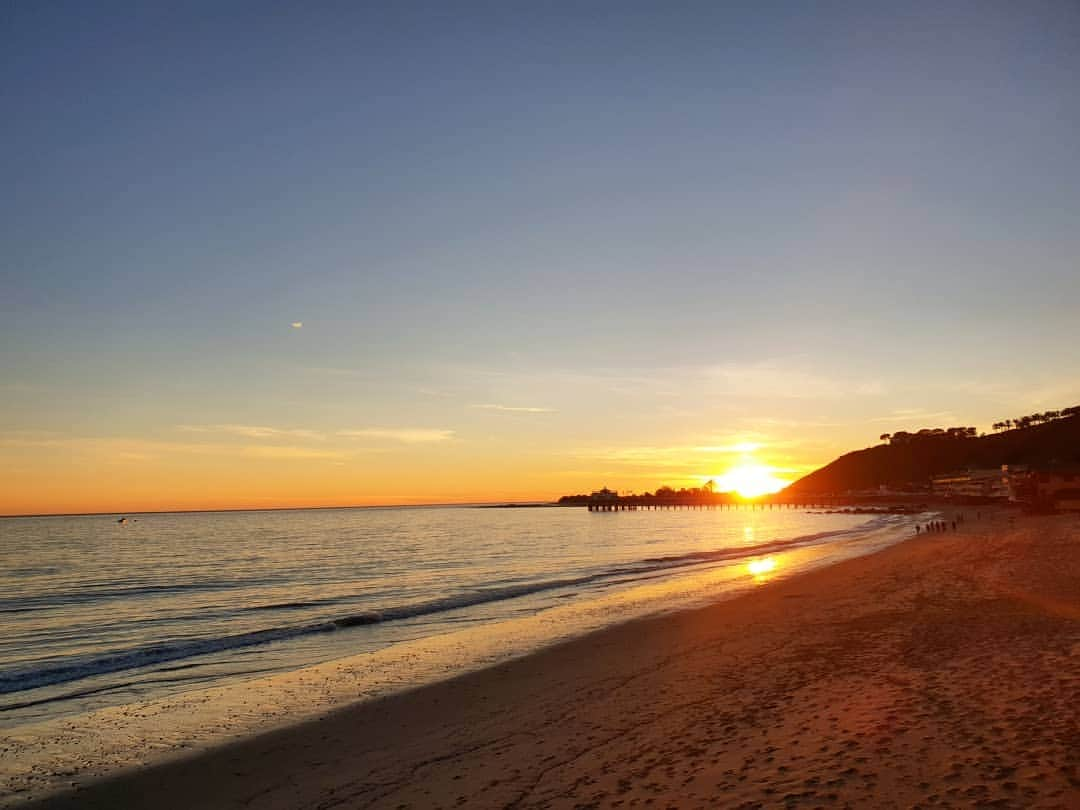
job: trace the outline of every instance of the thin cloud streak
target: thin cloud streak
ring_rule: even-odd
[[[349,457],[345,452],[288,445],[238,445],[226,443],[203,442],[189,443],[115,437],[84,437],[34,438],[5,434],[0,436],[0,448],[31,449],[42,451],[54,450],[78,453],[111,461],[127,462],[148,461],[165,456],[186,455],[203,455],[229,457],[245,457],[269,459],[343,459]]]
[[[867,421],[874,423],[909,423],[914,421],[925,422],[956,422],[957,418],[952,411],[927,411],[920,409],[897,409],[891,415],[871,418]],[[938,426],[928,424],[928,428]]]
[[[545,414],[556,412],[555,409],[544,407],[509,406],[498,404],[476,404],[471,406],[476,409],[510,413]]]
[[[433,443],[449,441],[455,438],[455,431],[444,429],[410,428],[361,428],[363,429],[341,430],[336,435],[346,438],[390,440],[409,444],[422,443]]]
[[[266,445],[262,446],[251,446],[244,449],[244,455],[256,458],[275,460],[280,459],[344,459],[348,457],[345,453],[337,451],[323,450],[302,447],[275,445]]]
[[[779,361],[754,364],[732,364],[711,367],[705,370],[706,376],[719,383],[727,395],[763,399],[828,399],[881,396],[886,393],[886,386],[878,380],[853,380],[822,376]]]
[[[677,467],[690,466],[701,462],[700,456],[737,456],[750,454],[767,447],[765,443],[744,441],[727,444],[621,447],[617,448],[591,448],[580,449],[572,454],[582,458],[586,458],[622,464],[645,464],[666,467]],[[773,442],[767,446],[774,446]]]
[[[278,428],[269,426],[233,424],[218,424],[216,425],[177,425],[176,429],[186,432],[201,433],[221,433],[255,439],[276,439],[283,438],[321,440],[326,439],[325,434],[313,430],[301,429]]]

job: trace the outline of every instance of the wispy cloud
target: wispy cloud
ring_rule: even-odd
[[[499,369],[459,366],[452,369],[457,380],[472,380],[479,390],[486,390],[495,403],[513,398],[539,399],[548,391],[574,391],[579,399],[586,396],[594,398],[616,397],[637,401],[710,397],[730,403],[740,400],[768,401],[813,400],[828,401],[854,397],[871,399],[889,393],[886,382],[876,377],[823,369],[815,366],[816,357],[784,356],[752,362],[728,362],[716,364],[685,364],[666,366],[612,366],[590,372],[561,368],[539,368],[526,372],[517,368]]]
[[[476,404],[470,407],[483,410],[511,413],[541,414],[554,413],[555,409],[544,407],[510,406],[504,405],[487,403],[489,404]]]
[[[931,411],[919,408],[911,409],[894,409],[890,415],[870,418],[868,422],[879,423],[910,423],[915,421],[922,422],[954,422],[958,419],[952,411]]]
[[[176,442],[121,437],[35,436],[22,434],[4,433],[0,435],[0,448],[23,449],[72,453],[109,462],[139,462],[179,455],[191,455],[272,459],[348,459],[348,453],[335,450],[280,444],[239,445],[225,442]]]
[[[256,425],[228,424],[218,424],[214,425],[181,425],[175,426],[178,430],[195,433],[219,433],[255,439],[297,439],[320,440],[325,439],[325,434],[313,430],[303,429],[284,428]]]
[[[885,385],[877,380],[856,380],[828,377],[805,370],[785,362],[772,361],[763,363],[739,365],[733,364],[712,367],[706,371],[706,375],[720,384],[727,395],[765,399],[833,399],[854,396],[880,396],[886,393]]]
[[[300,371],[327,376],[340,377],[360,377],[365,375],[365,372],[359,369],[350,368],[319,366],[296,366]]]
[[[132,462],[145,461],[171,455],[222,455],[235,454],[238,449],[234,446],[211,443],[188,443],[117,437],[40,436],[36,437],[2,434],[0,438],[0,448],[15,450],[51,451],[77,455],[109,462]]]
[[[736,441],[726,443],[712,444],[659,446],[634,446],[610,448],[604,447],[579,449],[573,454],[579,457],[619,464],[638,465],[646,465],[656,467],[688,467],[700,465],[703,461],[702,456],[740,456],[753,453],[765,447],[766,443],[751,441]]]
[[[418,387],[414,389],[415,393],[428,397],[439,398],[451,398],[457,396],[454,392],[437,388],[425,387]]]
[[[35,429],[28,429],[26,430],[12,430],[0,432],[0,441],[36,441],[47,440],[55,438],[62,438],[62,434],[56,431]]]
[[[14,394],[29,394],[41,392],[45,390],[44,386],[17,380],[0,381],[0,391],[8,392]]]
[[[342,459],[347,458],[347,454],[338,451],[313,449],[314,448],[277,445],[264,445],[260,446],[249,446],[244,449],[244,454],[255,458],[272,459]]]
[[[850,425],[846,422],[821,420],[815,420],[769,417],[750,416],[738,418],[739,422],[752,427],[757,430],[770,430],[790,428],[802,429],[817,428],[842,428]]]
[[[338,431],[337,435],[346,438],[388,440],[411,444],[416,443],[432,443],[452,440],[455,436],[455,431],[443,429],[411,428],[364,428]]]
[[[763,444],[759,442],[747,441],[732,444],[718,445],[708,445],[696,446],[689,449],[696,453],[719,454],[745,454],[752,453],[762,448]]]

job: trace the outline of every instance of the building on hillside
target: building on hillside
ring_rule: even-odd
[[[971,469],[935,476],[931,480],[931,489],[934,496],[952,498],[992,498],[1005,499],[1010,496],[1010,492],[1007,477],[1001,469]]]
[[[1001,468],[1003,482],[1008,486],[1008,500],[1013,503],[1022,503],[1033,499],[1034,486],[1035,482],[1027,465],[1012,465],[1004,464]]]
[[[1049,465],[1030,468],[1005,465],[1001,468],[1009,484],[1009,500],[1038,510],[1067,511],[1080,511],[1080,465],[1071,465]]]

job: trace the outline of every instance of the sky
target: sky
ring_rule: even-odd
[[[0,12],[0,428],[0,514],[551,499],[606,486],[625,491],[696,485],[741,465],[758,464],[789,480],[897,429],[975,425],[1080,402],[1080,5],[1070,2],[830,3],[281,3],[7,3]]]

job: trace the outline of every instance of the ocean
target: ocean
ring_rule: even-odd
[[[802,510],[683,510],[592,513],[580,508],[418,507],[134,515],[123,524],[114,516],[0,518],[0,728],[11,728],[297,670],[325,661],[367,656],[434,638],[501,638],[486,654],[398,671],[394,680],[399,687],[488,663],[622,621],[717,600],[799,572],[874,551],[911,534],[915,516],[806,513]]]

